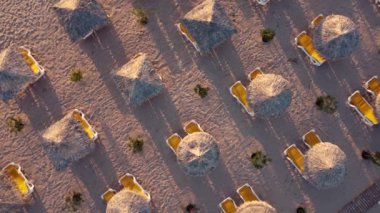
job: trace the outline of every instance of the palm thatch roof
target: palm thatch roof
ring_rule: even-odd
[[[318,52],[326,58],[332,60],[343,58],[350,55],[355,49],[358,46],[360,38],[359,37],[359,33],[355,24],[352,20],[347,17],[340,15],[330,15],[325,18],[317,27],[314,32],[313,39],[316,48]]]
[[[71,40],[75,42],[84,39],[90,35],[95,31],[107,25],[108,23],[107,15],[106,14],[99,3],[95,0],[61,0],[53,7],[59,17],[61,23],[66,31],[69,35]]]
[[[135,107],[140,105],[146,101],[161,93],[163,89],[163,85],[160,77],[153,66],[151,62],[147,58],[147,54],[139,53],[119,70],[114,73],[113,77],[119,89],[122,93],[127,101],[131,106]]]
[[[31,84],[37,81],[42,75],[35,75],[29,66],[28,66],[23,57],[20,53],[17,47],[12,46],[5,49],[0,52],[0,96],[3,101],[7,101],[15,97],[20,93],[24,91]]]
[[[52,159],[53,163],[58,170],[64,169],[73,162],[78,160],[84,157],[90,153],[95,149],[95,145],[94,141],[89,138],[87,134],[83,129],[80,122],[73,117],[74,110],[67,114],[60,120],[53,124],[43,132],[42,137],[43,139],[42,144],[51,159]]]
[[[111,198],[107,205],[106,212],[107,213],[151,213],[149,199],[145,196],[143,196],[139,194],[129,190],[123,189]]]
[[[290,83],[280,75],[272,74],[263,74],[258,76],[252,81],[248,87],[247,99],[251,107],[254,111],[256,116],[262,118],[275,117],[280,115],[284,113],[289,106],[291,102],[292,98],[292,92],[290,88]]]
[[[340,184],[343,180],[346,174],[346,165],[345,167],[346,160],[346,156],[344,152],[337,146],[331,143],[324,142],[315,145],[306,153],[304,163],[304,175],[310,183],[319,189],[326,189],[330,188],[335,187]]]
[[[250,202],[245,202],[237,209],[237,213],[275,213],[277,212],[276,209],[266,202],[262,201],[252,201]]]
[[[379,118],[380,120],[380,94],[378,94],[375,101],[375,106],[377,118]]]
[[[199,5],[194,8],[184,16],[184,18],[180,20],[180,23],[187,29],[193,40],[192,42],[196,49],[201,52],[207,52],[214,48],[218,45],[231,37],[237,31],[225,13],[221,5],[215,0],[205,0]]]
[[[218,146],[214,137],[207,133],[203,132],[197,132],[188,135],[182,140],[177,149],[177,159],[179,164],[184,171],[188,174],[194,176],[203,176],[213,169],[218,165],[219,159],[219,150]]]

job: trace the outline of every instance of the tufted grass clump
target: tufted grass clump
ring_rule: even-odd
[[[129,141],[128,145],[130,149],[131,149],[133,153],[141,152],[143,150],[144,140],[140,138],[130,138]]]
[[[18,118],[13,117],[9,117],[6,119],[6,123],[8,127],[10,132],[18,133],[19,132],[23,129],[25,125],[22,119],[18,117]]]
[[[256,151],[258,152],[254,152],[251,156],[251,162],[253,166],[257,169],[260,169],[267,165],[270,161],[271,163],[271,159],[261,151]]]
[[[330,96],[331,95],[327,95],[325,96],[321,96],[317,97],[317,98],[315,103],[318,109],[327,113],[334,113],[336,111],[337,107],[337,103],[334,97]]]
[[[132,10],[132,14],[135,15],[136,18],[138,23],[142,25],[146,25],[147,24],[149,19],[148,18],[148,17],[146,13],[142,8],[138,7],[134,7]]]
[[[209,87],[203,87],[199,84],[198,83],[194,89],[194,92],[198,94],[201,98],[205,98],[208,95]]]
[[[83,74],[81,70],[79,69],[75,69],[71,71],[70,76],[70,80],[73,82],[80,82],[78,81],[82,80],[83,76]]]
[[[267,42],[271,41],[274,37],[275,35],[275,31],[273,29],[269,28],[264,28],[266,29],[262,29],[260,32],[262,39],[263,42]]]

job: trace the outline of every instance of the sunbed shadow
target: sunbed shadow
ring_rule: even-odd
[[[26,206],[26,212],[39,212],[43,213],[47,212],[42,202],[41,198],[38,193],[39,192],[35,190],[32,195],[33,197],[33,202],[29,205]]]
[[[52,86],[48,76],[44,74],[44,76],[27,90],[25,96],[21,99],[17,101],[21,109],[28,117],[34,130],[39,131],[45,128],[49,125],[54,121],[62,117],[62,111],[59,100]]]

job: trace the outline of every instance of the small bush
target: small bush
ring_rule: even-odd
[[[199,84],[198,83],[194,89],[194,92],[198,94],[201,98],[205,98],[208,95],[209,87],[203,87]]]
[[[144,25],[148,23],[148,17],[146,13],[142,8],[138,7],[134,7],[132,10],[133,15],[135,15],[137,19],[137,22],[142,25]]]
[[[25,125],[22,120],[21,118],[9,117],[8,119],[7,117],[6,123],[8,127],[10,132],[18,133],[19,132],[23,129]]]
[[[363,150],[361,154],[362,158],[367,160],[370,159],[371,159],[371,153],[369,151]]]
[[[275,35],[275,31],[273,29],[269,28],[264,28],[266,29],[262,29],[260,32],[262,39],[263,42],[267,42],[271,41],[274,37]]]
[[[78,192],[74,192],[65,198],[66,203],[66,207],[70,210],[73,211],[77,211],[77,209],[81,204],[83,200],[82,198],[82,194]]]
[[[131,150],[132,148],[133,153],[140,152],[143,150],[144,140],[140,138],[136,138],[134,139],[130,138],[129,141],[128,146],[129,146]]]
[[[330,96],[331,95],[327,95],[325,96],[321,96],[317,97],[316,101],[315,103],[319,110],[323,111],[327,113],[334,113],[336,111],[337,107],[337,103],[334,97]]]
[[[186,206],[185,211],[187,213],[194,213],[198,211],[198,209],[195,204],[190,203]]]
[[[302,207],[298,207],[296,210],[296,213],[307,213],[306,209]]]
[[[370,160],[377,165],[379,165],[380,167],[380,152],[373,152],[365,150],[362,150],[362,151],[361,155],[363,159],[368,160]]]
[[[82,71],[80,69],[77,69],[73,70],[70,74],[70,79],[71,81],[76,82],[80,81],[83,77]]]
[[[271,161],[271,159],[260,151],[256,152],[254,152],[251,156],[251,162],[253,166],[257,169],[261,169],[262,168],[266,165]]]

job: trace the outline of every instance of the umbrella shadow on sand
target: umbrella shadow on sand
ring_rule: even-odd
[[[54,121],[62,117],[62,111],[59,100],[55,92],[48,76],[46,74],[30,87],[26,92],[24,97],[17,101],[21,109],[28,117],[34,130],[41,131],[49,125]]]

